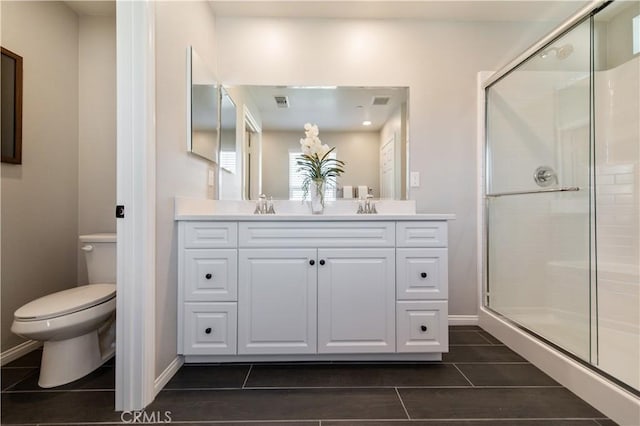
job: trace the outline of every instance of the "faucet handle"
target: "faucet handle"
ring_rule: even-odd
[[[266,213],[269,214],[275,214],[274,204],[273,203],[273,198],[271,195],[267,203],[267,209]]]

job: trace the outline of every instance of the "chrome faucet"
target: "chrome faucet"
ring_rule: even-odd
[[[275,211],[273,203],[273,198],[271,197],[267,200],[266,194],[261,194],[257,202],[255,207],[254,214],[275,214]]]
[[[377,214],[377,210],[374,202],[372,201],[373,197],[371,194],[368,194],[364,200],[360,198],[358,206],[357,214]]]

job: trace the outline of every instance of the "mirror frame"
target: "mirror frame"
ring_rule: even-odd
[[[13,133],[6,132],[4,125],[1,135],[1,143],[3,147],[11,145],[11,151],[14,155],[4,155],[4,149],[2,150],[1,163],[22,164],[22,125],[23,81],[23,58],[10,50],[0,47],[2,57],[8,57],[14,64],[13,70],[14,77],[12,81],[5,77],[5,73],[2,73],[2,86],[8,85],[12,87],[13,91],[13,98],[5,96],[6,91],[2,90],[2,105],[9,105],[9,111],[12,112],[13,126]],[[3,113],[7,108],[2,108]]]

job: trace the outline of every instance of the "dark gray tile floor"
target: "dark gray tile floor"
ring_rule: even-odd
[[[407,363],[311,363],[184,365],[145,412],[161,421],[166,411],[173,425],[262,426],[398,426],[402,424],[423,426],[610,426],[614,423],[478,327],[452,327],[450,334],[450,351],[441,362]],[[114,363],[109,363],[88,376],[63,387],[45,390],[37,386],[40,350],[2,367],[1,424],[39,424],[112,425],[123,424],[120,413],[114,412]]]

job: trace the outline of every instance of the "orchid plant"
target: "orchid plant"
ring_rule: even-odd
[[[319,137],[318,125],[307,123],[304,125],[305,133],[305,137],[300,140],[302,151],[302,155],[297,159],[298,171],[304,175],[302,186],[305,200],[310,191],[312,183],[326,182],[335,185],[335,179],[344,172],[344,162],[334,158],[330,158],[329,154],[334,151],[335,147],[330,148],[328,145],[322,143]]]

